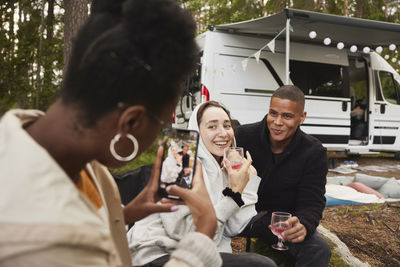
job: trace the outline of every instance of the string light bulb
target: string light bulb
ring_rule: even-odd
[[[312,39],[316,38],[317,34],[315,31],[311,31],[309,34],[309,37]]]
[[[357,51],[357,46],[356,45],[352,45],[350,48],[350,51],[354,53]]]
[[[364,53],[368,54],[370,52],[370,48],[368,47],[364,47],[363,50]]]

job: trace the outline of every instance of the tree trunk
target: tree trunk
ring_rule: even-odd
[[[349,9],[348,11],[349,7],[349,3],[348,0],[344,0],[344,16],[348,17],[349,15]]]
[[[259,0],[258,2],[260,6],[260,8],[262,12],[262,17],[266,16],[266,14],[264,0]]]
[[[53,71],[52,61],[47,59],[50,59],[52,55],[51,54],[52,52],[50,48],[53,44],[54,30],[54,19],[55,21],[54,10],[55,0],[48,0],[48,5],[45,31],[46,29],[46,35],[45,48],[43,52],[44,59],[45,59],[43,63],[44,71],[44,83],[47,87],[52,81]]]
[[[88,16],[88,0],[64,0],[64,7],[65,11],[64,16],[64,72],[65,72],[69,59],[71,51],[72,45],[72,41],[77,32],[80,27],[86,20]]]
[[[46,39],[48,40],[52,40],[53,38],[54,33],[53,32],[53,26],[55,17],[54,14],[54,10],[55,0],[48,0],[48,9],[46,21]]]
[[[7,3],[7,8],[12,10],[11,11],[10,14],[8,20],[9,18],[8,24],[9,22],[9,29],[8,34],[9,32],[9,37],[10,43],[13,43],[15,38],[14,29],[15,22],[14,21],[15,8],[15,4],[11,1]],[[9,56],[8,60],[12,60],[14,52],[14,46],[13,49],[11,51],[7,51],[9,52],[8,56]]]

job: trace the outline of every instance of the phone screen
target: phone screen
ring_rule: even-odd
[[[159,186],[159,191],[161,196],[179,200],[179,197],[168,195],[165,190],[166,187],[173,184],[190,189],[192,188],[192,182],[195,171],[197,153],[199,137],[198,131],[172,128],[165,132],[162,140],[164,149],[163,161],[161,166]]]

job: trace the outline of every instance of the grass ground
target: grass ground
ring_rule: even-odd
[[[126,165],[120,168],[114,169],[110,169],[111,173],[118,174],[123,173],[140,167],[145,165],[152,164],[153,164],[155,160],[158,147],[159,146],[153,145],[150,148],[143,153],[137,158],[130,162]]]

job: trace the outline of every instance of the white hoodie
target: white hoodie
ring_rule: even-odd
[[[257,192],[260,181],[258,176],[252,175],[242,194],[242,198],[245,204],[240,208],[231,197],[223,196],[222,192],[225,187],[229,186],[229,181],[226,173],[219,165],[215,159],[205,146],[200,137],[197,157],[202,162],[203,172],[203,177],[211,200],[214,206],[218,221],[218,225],[214,240],[219,252],[232,252],[231,243],[231,237],[238,235],[246,226],[252,217],[256,215],[255,204],[258,200],[257,196]],[[164,255],[172,253],[179,241],[189,232],[194,232],[195,226],[188,206],[180,206],[178,211],[170,213],[153,214],[140,221],[136,222],[127,234],[134,265],[142,265],[152,261]],[[193,111],[187,128],[199,131],[197,120],[197,112],[201,104]]]
[[[182,165],[178,163],[175,157],[174,153],[178,153],[177,152],[173,152],[173,149],[177,150],[177,148],[172,146],[170,146],[168,150],[168,155],[167,157],[162,164],[161,181],[165,182],[166,183],[174,183],[177,179],[179,175],[179,174],[182,170]]]

